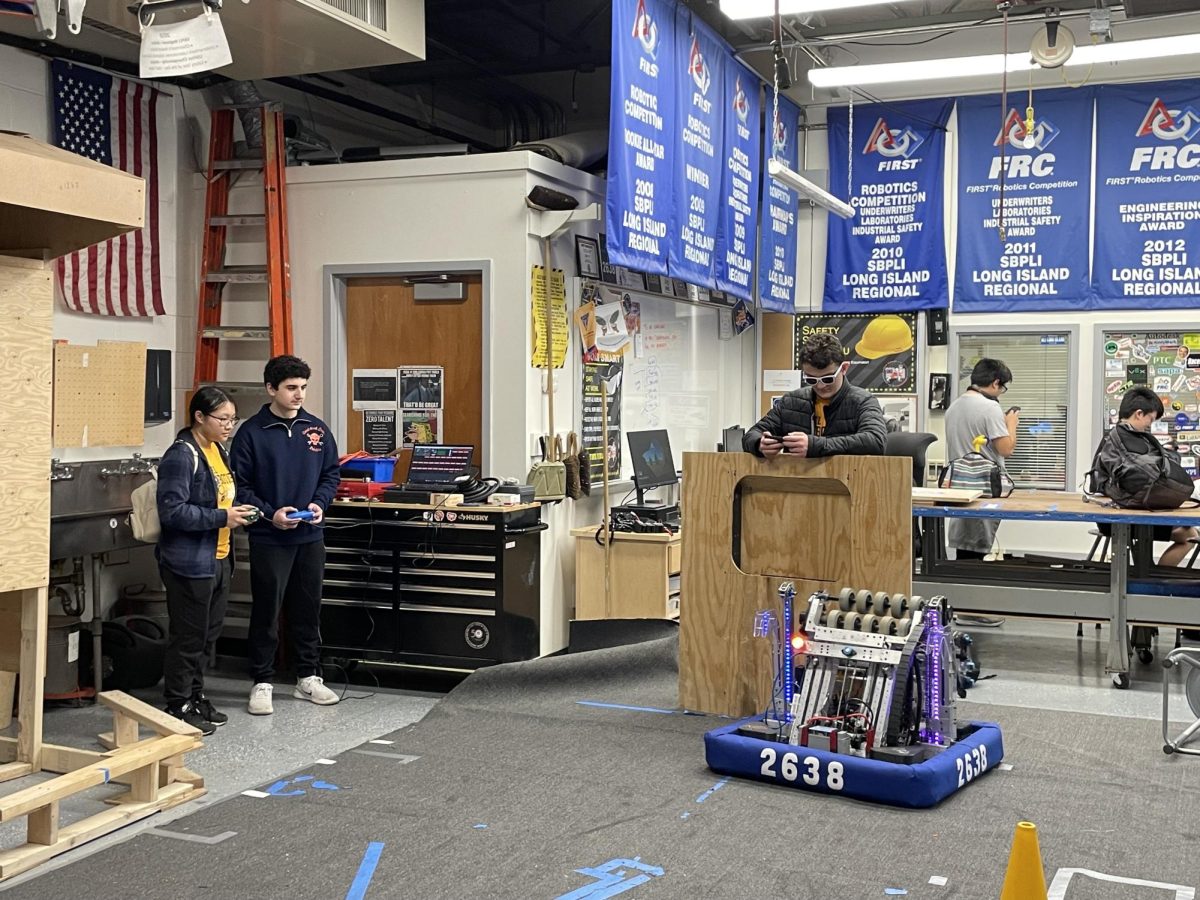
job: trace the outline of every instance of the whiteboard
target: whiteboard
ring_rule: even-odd
[[[752,374],[755,336],[753,329],[724,342],[719,339],[718,316],[729,314],[718,308],[682,302],[650,294],[635,294],[633,298],[641,303],[641,351],[626,354],[621,424],[623,432],[667,429],[676,469],[682,469],[685,451],[716,451],[724,427],[753,424],[742,421],[752,408],[754,387],[752,375],[748,379],[742,371],[748,358]],[[628,455],[628,441],[623,437],[622,479],[633,477]]]

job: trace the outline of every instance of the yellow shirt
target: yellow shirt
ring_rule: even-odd
[[[828,401],[820,398],[815,398],[814,409],[814,435],[823,435],[826,427],[826,419],[825,414]]]
[[[214,474],[217,483],[218,493],[217,504],[219,509],[229,509],[233,507],[236,491],[234,480],[232,475],[225,463],[218,446],[214,442],[202,451]],[[219,532],[216,553],[216,560],[225,559],[230,554],[230,528],[221,528]]]

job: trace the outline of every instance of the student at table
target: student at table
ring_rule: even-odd
[[[1153,424],[1165,414],[1165,407],[1156,392],[1145,386],[1134,386],[1123,396],[1118,411],[1118,423],[1115,427],[1149,434]],[[1159,566],[1176,567],[1183,561],[1189,551],[1191,542],[1197,537],[1197,530],[1191,527],[1154,526],[1152,539],[1156,542],[1167,542],[1171,544],[1158,560]],[[1099,531],[1106,537],[1111,537],[1111,525],[1098,524]]]

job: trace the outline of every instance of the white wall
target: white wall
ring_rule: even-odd
[[[175,126],[160,129],[161,258],[161,281],[167,315],[145,319],[111,318],[75,313],[56,298],[53,327],[54,338],[93,345],[97,340],[145,341],[150,348],[175,350],[181,346],[191,346],[181,338],[181,332],[191,336],[191,320],[180,316],[180,297],[195,293],[194,285],[179,282],[176,263],[181,237],[186,246],[198,233],[183,234],[178,227],[177,183],[180,163],[190,170],[191,161],[177,153],[182,122],[174,99],[169,96],[160,101],[160,117]],[[49,96],[49,63],[40,57],[0,45],[0,129],[26,133],[46,143],[51,140],[52,122]],[[158,456],[169,444],[175,432],[175,423],[147,427],[144,445],[125,447],[69,448],[56,449],[56,454],[65,461],[129,457],[134,451]],[[183,387],[191,384],[190,362],[184,378],[178,366],[175,373],[176,409],[182,407]]]

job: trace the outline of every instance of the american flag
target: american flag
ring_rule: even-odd
[[[80,312],[108,316],[148,316],[165,314],[161,288],[159,250],[159,170],[156,102],[161,93],[146,85],[61,61],[52,62],[54,142],[57,146],[145,179],[147,203],[146,227],[68,255],[58,260],[58,281],[67,306]]]

